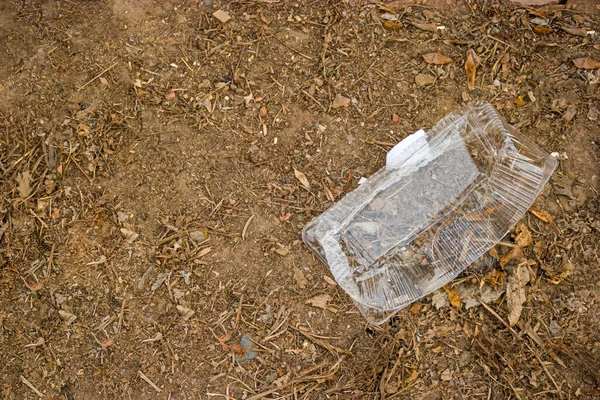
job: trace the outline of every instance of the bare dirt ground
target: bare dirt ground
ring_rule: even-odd
[[[191,1],[113,0],[4,1],[0,3],[0,392],[2,399],[262,399],[400,399],[501,399],[600,398],[600,251],[599,148],[600,69],[578,68],[571,59],[587,57],[600,61],[600,31],[600,17],[559,6],[536,10],[465,0],[443,10],[421,6],[401,7],[343,1]],[[517,128],[548,152],[559,152],[560,166],[521,226],[496,249],[502,265],[490,272],[465,274],[456,283],[406,309],[380,327],[370,327],[301,240],[301,227],[382,166],[389,147],[416,129],[431,127],[440,117],[476,98],[490,101]],[[511,327],[505,284],[525,265],[529,276],[519,320]],[[464,287],[492,286],[500,296],[484,305],[467,304]],[[480,57],[473,91],[468,90],[464,65],[469,48]],[[433,51],[453,59],[443,66],[425,62],[422,55]],[[232,18],[224,24],[212,14],[221,9]],[[296,178],[295,169],[306,175],[310,191]],[[306,302],[318,296],[327,303]]]

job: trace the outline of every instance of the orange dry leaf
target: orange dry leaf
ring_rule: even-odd
[[[535,208],[530,208],[530,212],[535,216],[544,222],[545,222],[551,225],[554,225],[555,223],[554,217],[546,211],[539,210],[533,209]]]
[[[404,25],[401,23],[393,21],[385,21],[383,24],[383,28],[387,30],[391,30],[393,31],[401,29]]]
[[[532,244],[532,237],[531,233],[528,228],[525,224],[520,224],[519,229],[520,229],[520,233],[518,235],[515,239],[515,243],[521,248],[526,247]]]
[[[533,32],[539,35],[547,35],[553,32],[553,29],[549,27],[545,26],[538,25],[533,28]]]
[[[524,257],[524,255],[520,247],[514,247],[510,252],[502,257],[499,262],[500,262],[501,267],[504,267],[510,260],[515,259],[518,261],[522,260]]]
[[[452,306],[458,309],[462,309],[462,302],[459,296],[456,292],[456,291],[452,289],[449,285],[447,285],[443,287],[443,289],[446,293],[448,296],[449,301]]]
[[[422,55],[426,63],[431,64],[441,65],[448,64],[452,62],[452,59],[440,53],[427,53]]]
[[[586,57],[584,57],[580,58],[572,59],[572,61],[577,68],[584,69],[596,69],[600,68],[600,62],[590,58]]]
[[[467,78],[467,85],[469,90],[475,90],[476,67],[480,65],[480,59],[473,49],[469,49],[466,54],[467,55],[467,59],[465,63],[465,70]]]

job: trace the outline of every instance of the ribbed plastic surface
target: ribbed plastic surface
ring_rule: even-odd
[[[305,227],[303,233],[304,241],[330,269],[336,281],[348,294],[368,321],[379,325],[402,308],[445,285],[502,239],[526,212],[536,198],[556,167],[557,162],[506,124],[492,106],[483,102],[475,102],[445,117],[430,130],[403,148],[401,155],[393,154],[401,163],[390,162],[361,185]]]

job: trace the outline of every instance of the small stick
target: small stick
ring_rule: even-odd
[[[484,301],[477,297],[477,299],[481,305],[493,315],[509,329],[513,334],[517,335],[517,332],[496,313],[492,308],[487,305]]]
[[[241,234],[242,240],[245,240],[247,231],[248,228],[250,223],[254,217],[254,214],[252,214],[247,221],[244,226]]]
[[[325,111],[327,110],[325,106],[319,102],[316,98],[311,95],[310,94],[310,93],[303,89],[301,92],[305,95],[307,96],[314,101]]]
[[[138,370],[138,376],[148,383],[149,385],[159,393],[162,391],[157,385],[153,382],[140,370]]]
[[[121,330],[124,317],[125,306],[127,298],[125,295],[122,302],[121,309],[119,315],[119,319],[118,324],[116,337],[119,337],[121,333]]]
[[[114,67],[119,63],[117,62],[116,62],[112,64],[112,65],[105,69],[97,75],[82,86],[77,90],[80,91],[87,86],[92,83]]]
[[[43,398],[44,397],[42,393],[31,383],[23,376],[21,374],[20,379],[20,380],[34,392],[35,392],[35,394],[41,398]]]

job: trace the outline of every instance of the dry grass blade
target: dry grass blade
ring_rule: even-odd
[[[348,355],[353,357],[353,353],[349,351],[330,344],[324,340],[320,339],[308,332],[301,329],[290,326],[290,328],[298,332],[310,340],[322,347],[326,349],[330,352],[337,357],[340,353]]]

